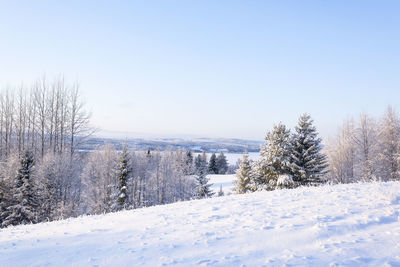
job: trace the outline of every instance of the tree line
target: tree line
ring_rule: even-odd
[[[109,144],[90,152],[80,151],[79,147],[94,132],[90,125],[90,114],[80,96],[78,83],[67,83],[61,77],[52,81],[42,78],[35,82],[30,87],[6,88],[0,95],[0,227],[61,219],[87,214],[98,214],[126,209],[131,209],[214,196],[207,174],[224,174],[230,171],[225,155],[213,153],[209,160],[205,152],[196,156],[189,150],[163,151],[128,151],[125,145],[120,152]],[[293,132],[280,122],[265,135],[265,144],[260,151],[260,161],[250,161],[246,152],[236,172],[235,193],[245,193],[260,190],[269,190],[319,184],[329,181],[344,183],[362,181],[400,179],[400,117],[392,108],[388,109],[382,118],[376,119],[362,113],[358,120],[349,119],[345,121],[338,135],[323,145],[309,114],[302,114]],[[222,187],[218,195],[223,195]]]
[[[34,222],[38,221],[40,217],[48,219],[60,217],[48,215],[55,209],[64,217],[74,215],[76,207],[79,202],[80,191],[79,182],[79,171],[82,166],[82,155],[76,152],[77,147],[93,132],[89,125],[90,115],[86,110],[80,96],[79,83],[68,83],[61,77],[50,81],[45,76],[29,86],[7,87],[0,93],[0,225],[14,225],[19,223]]]
[[[67,83],[62,77],[48,82],[46,76],[34,82],[31,86],[27,87],[22,86],[18,87],[8,87],[0,93],[0,160],[6,160],[13,153],[20,155],[25,150],[29,150],[43,158],[47,152],[59,153],[68,152],[73,155],[76,149],[85,138],[93,132],[89,125],[90,114],[84,108],[84,103],[81,98],[78,83]]]
[[[327,143],[325,151],[328,157],[330,168],[329,167],[328,179],[338,183],[348,183],[362,181],[380,181],[399,180],[400,176],[400,118],[398,112],[393,108],[389,106],[381,117],[375,118],[365,113],[361,113],[356,119],[349,118],[344,121],[336,136],[330,139]]]
[[[237,178],[234,189],[236,193],[242,193],[253,192],[259,190],[271,190],[283,188],[292,188],[304,185],[317,185],[324,182],[328,166],[326,156],[322,151],[322,139],[318,137],[318,133],[309,114],[301,115],[293,133],[285,125],[281,123],[274,125],[272,130],[268,132],[265,137],[265,145],[261,147],[260,154],[260,160],[256,161],[250,161],[247,153],[244,153],[242,160],[236,173]]]
[[[208,182],[206,165],[196,169],[191,151],[128,151],[124,145],[122,151],[117,151],[112,145],[105,145],[97,150],[87,153],[77,153],[71,158],[70,153],[46,153],[42,159],[27,149],[21,156],[9,157],[8,161],[4,162],[1,170],[0,195],[0,222],[2,227],[13,225],[55,220],[87,214],[98,214],[117,211],[124,209],[133,209],[199,198],[209,197],[213,195]]]
[[[197,172],[199,172],[202,168],[208,174],[226,174],[228,171],[228,163],[226,157],[223,152],[220,152],[217,157],[216,153],[212,153],[209,160],[208,161],[207,156],[205,152],[204,151],[201,155],[199,154],[195,159],[195,167]]]
[[[105,145],[92,152],[79,151],[79,148],[94,131],[90,126],[90,116],[80,95],[78,83],[66,83],[62,77],[49,81],[44,76],[28,87],[8,87],[0,93],[0,227],[61,219],[87,214],[96,214],[143,207],[211,196],[210,184],[205,176],[209,173],[223,173],[227,171],[227,163],[224,154],[212,155],[209,163],[205,152],[195,158],[192,152],[187,150],[167,151],[128,151],[125,145],[122,151],[117,151],[112,145]]]
[[[236,193],[245,193],[260,190],[272,190],[282,188],[293,188],[306,185],[316,185],[328,182],[335,183],[344,183],[400,180],[400,118],[399,113],[389,106],[382,117],[376,118],[362,112],[357,119],[349,118],[344,121],[336,136],[330,139],[323,145],[309,114],[303,114],[300,118],[293,134],[284,124],[275,125],[265,138],[266,142],[260,152],[260,161],[250,161],[247,153],[244,154],[236,174],[237,179],[235,186]]]

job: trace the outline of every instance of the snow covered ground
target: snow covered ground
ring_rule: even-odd
[[[236,178],[235,174],[220,175],[216,174],[210,174],[206,176],[211,180],[208,181],[212,184],[211,189],[216,193],[220,192],[220,187],[222,184],[222,189],[225,195],[227,195],[231,194],[234,187],[234,180],[236,180]]]
[[[178,203],[104,215],[83,217],[55,222],[7,228],[0,231],[0,266],[190,266],[194,265],[207,266],[263,266],[302,265],[335,266],[400,266],[400,182],[339,185],[255,193],[244,195],[237,195]]]

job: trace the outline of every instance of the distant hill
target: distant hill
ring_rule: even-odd
[[[200,152],[204,151],[209,152],[218,152],[243,153],[244,151],[253,152],[258,152],[263,142],[259,141],[239,139],[217,138],[131,138],[127,139],[107,137],[93,137],[80,147],[81,150],[89,151],[94,150],[103,145],[108,144],[114,145],[117,149],[121,149],[123,143],[126,143],[129,150],[143,150],[147,149],[154,150],[159,150],[163,151],[169,149],[173,150],[182,149],[187,149],[196,152]]]

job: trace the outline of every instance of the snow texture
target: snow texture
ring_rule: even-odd
[[[277,185],[280,186],[288,186],[293,184],[294,183],[292,178],[291,176],[287,174],[282,174],[284,175],[279,175],[278,179],[277,180]]]
[[[198,200],[95,216],[89,216],[54,222],[12,227],[0,230],[0,266],[164,266],[168,265],[179,266],[207,265],[222,266],[280,266],[291,265],[334,266],[400,266],[400,181],[386,183],[366,183],[279,190]]]
[[[225,195],[229,194],[228,195],[233,193],[234,185],[234,181],[237,179],[235,174],[217,175],[219,174],[210,174],[206,177],[209,178],[209,183],[212,184],[211,189],[216,195],[219,191],[221,186],[223,191]]]

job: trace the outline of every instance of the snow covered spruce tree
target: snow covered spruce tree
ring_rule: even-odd
[[[318,133],[309,114],[305,114],[301,115],[298,121],[298,124],[295,128],[295,132],[292,137],[291,169],[294,182],[299,185],[314,185],[323,182],[323,175],[326,174],[327,163],[326,156],[321,153],[322,147],[320,138],[318,138]]]
[[[290,130],[286,128],[286,126],[281,123],[274,125],[273,130],[267,133],[265,139],[266,143],[261,149],[260,154],[261,158],[255,165],[253,186],[258,190],[274,190],[276,187],[278,179],[280,175],[291,175],[291,156],[292,152]]]
[[[213,153],[212,154],[209,161],[208,168],[208,172],[212,174],[218,174],[217,159],[216,155],[217,154]]]
[[[196,174],[201,167],[202,165],[202,160],[201,155],[197,155],[194,160],[195,173],[196,171]]]
[[[248,154],[249,153],[245,152],[242,157],[241,164],[240,162],[239,168],[236,172],[236,176],[237,180],[235,182],[235,186],[234,190],[237,194],[241,194],[253,191],[251,185],[251,165]]]
[[[202,167],[198,169],[196,176],[196,190],[194,194],[196,198],[205,198],[210,197],[214,194],[211,190],[210,187],[213,185],[209,183],[209,179],[206,177],[207,173],[207,165],[205,164],[204,163]]]
[[[5,227],[11,225],[25,224],[34,223],[38,222],[38,208],[39,204],[38,197],[36,193],[36,187],[33,181],[33,177],[32,173],[34,164],[34,159],[32,153],[29,151],[25,151],[22,156],[20,160],[20,166],[15,177],[13,186],[11,190],[12,197],[11,201],[10,206],[7,207],[8,215],[2,222],[2,226]]]
[[[204,150],[203,152],[200,156],[200,153],[195,159],[195,164],[196,172],[197,174],[200,170],[205,171],[206,175],[208,171],[207,168],[208,164],[207,163],[207,155]]]
[[[219,174],[226,174],[227,170],[228,170],[228,166],[226,158],[223,152],[220,152],[216,160],[216,166],[218,171],[216,172]]]
[[[11,191],[7,188],[5,184],[4,185],[0,179],[0,228],[2,227],[3,223],[4,220],[8,217],[10,213],[7,209],[7,208],[9,205],[9,201],[10,197],[8,195],[7,197],[7,192]]]
[[[190,150],[186,150],[184,155],[183,170],[184,175],[190,175],[194,174],[194,168],[193,163],[194,161],[192,152]]]
[[[114,211],[118,211],[127,208],[127,183],[129,175],[131,172],[131,167],[129,161],[129,154],[127,150],[126,145],[124,145],[121,154],[119,155],[118,162],[116,167],[115,176],[115,197],[114,202],[112,209]]]

